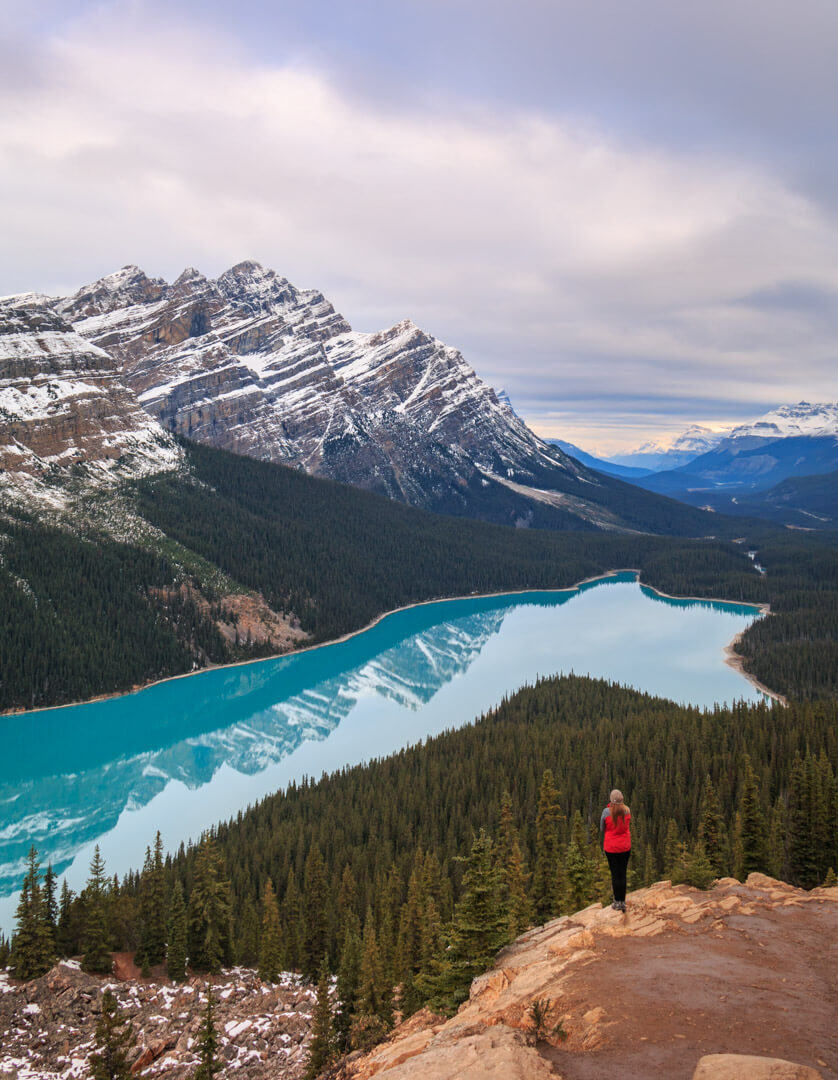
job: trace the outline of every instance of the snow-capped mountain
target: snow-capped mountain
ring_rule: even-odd
[[[728,431],[715,431],[703,425],[694,424],[671,442],[646,442],[631,453],[614,455],[609,458],[610,463],[633,468],[641,468],[651,472],[682,467],[698,456],[714,448],[728,435]]]
[[[767,438],[771,439],[802,436],[815,437],[838,435],[838,403],[822,403],[812,404],[802,401],[794,405],[783,405],[746,424],[738,425],[729,432],[729,438],[736,439],[747,437]]]
[[[72,330],[89,344],[116,382],[121,381],[162,431],[362,487],[426,509],[507,524],[553,528],[634,529],[700,536],[715,529],[709,518],[638,491],[589,468],[535,436],[502,397],[480,379],[459,352],[406,320],[378,333],[356,333],[319,291],[301,289],[254,262],[241,262],[213,280],[190,268],[170,284],[129,265],[68,297],[52,298],[30,295],[2,300],[3,307],[39,311],[62,320],[63,334]],[[175,452],[169,440],[159,443],[170,454]]]
[[[543,469],[577,476],[564,454],[543,444],[474,372],[460,354],[406,320],[377,334],[355,332],[319,291],[299,290],[275,272],[244,261],[212,281],[191,268],[170,285],[129,266],[54,304],[58,312],[73,323],[79,333],[114,356],[144,408],[167,429],[236,452],[300,467],[422,505],[466,482],[477,471],[527,483]]]
[[[64,319],[38,302],[39,298],[0,301],[0,481],[5,491],[59,506],[63,480],[84,473],[91,485],[109,486],[118,480],[176,468],[183,456],[172,438],[140,408],[133,393],[121,382],[114,359],[106,352],[77,334]]]
[[[789,478],[822,475],[838,469],[838,404],[800,404],[781,406],[752,422],[737,426],[717,445],[681,467],[640,479],[638,483],[646,488],[704,505],[707,493],[726,492],[732,494],[767,490]]]

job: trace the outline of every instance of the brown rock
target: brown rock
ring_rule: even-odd
[[[733,1054],[712,1054],[701,1058],[693,1075],[693,1080],[823,1080],[822,1075],[818,1070],[781,1059]]]

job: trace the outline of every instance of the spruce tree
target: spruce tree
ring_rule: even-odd
[[[82,966],[85,971],[103,974],[110,974],[112,967],[111,944],[108,923],[107,898],[108,880],[105,875],[105,865],[97,844],[90,866],[90,874],[83,893],[84,923],[83,945],[84,951]]]
[[[162,963],[165,957],[166,931],[168,919],[165,876],[161,835],[158,830],[153,850],[146,848],[146,858],[140,882],[140,910],[141,928],[140,951],[150,966]]]
[[[305,936],[304,942],[303,972],[312,978],[316,976],[326,955],[328,928],[326,905],[328,892],[325,867],[319,847],[315,844],[310,851],[305,865],[304,884]]]
[[[205,833],[197,849],[192,887],[188,903],[188,938],[190,962],[195,967],[217,974],[224,963],[229,963],[231,958],[231,906],[230,885],[225,876],[223,864],[214,835],[210,833]]]
[[[293,869],[289,869],[282,909],[286,958],[289,969],[293,971],[299,971],[303,970],[304,939],[305,935],[303,902]]]
[[[668,821],[664,842],[664,876],[670,880],[673,885],[682,884],[685,879],[685,867],[687,854],[685,845],[681,838],[677,822],[671,817]]]
[[[590,904],[595,897],[595,868],[589,853],[589,842],[587,832],[580,811],[576,809],[572,820],[570,841],[567,847],[565,859],[565,911],[574,912]]]
[[[176,880],[172,889],[170,905],[170,917],[166,958],[167,971],[170,978],[175,982],[184,982],[187,975],[187,945],[188,931],[187,910],[180,881]]]
[[[74,902],[76,898],[74,893],[69,887],[65,877],[62,881],[60,895],[57,934],[57,950],[60,956],[69,957],[77,953],[79,943],[77,906]]]
[[[713,870],[716,877],[722,877],[727,874],[729,866],[727,832],[718,797],[710,776],[707,775],[703,785],[698,832],[698,839],[703,843],[704,853]]]
[[[120,1020],[117,1001],[110,989],[105,989],[102,999],[102,1011],[95,1030],[96,1051],[89,1056],[88,1065],[92,1080],[131,1080],[131,1070],[128,1060],[129,1053],[136,1043],[136,1037],[129,1022]]]
[[[11,957],[12,969],[17,979],[28,980],[39,977],[49,971],[55,959],[55,945],[46,898],[41,883],[40,866],[37,856],[37,851],[32,845],[28,855],[28,865],[16,911],[16,925]]]
[[[453,1012],[466,997],[472,980],[490,966],[500,948],[510,940],[508,918],[500,902],[501,890],[500,874],[494,858],[493,842],[484,829],[473,842],[469,856],[464,860],[466,869],[463,880],[463,893],[456,907],[449,935],[449,946],[428,976],[419,980],[420,987],[427,995],[428,1005],[437,1012]]]
[[[51,951],[54,956],[57,949],[57,935],[59,910],[56,895],[56,877],[50,861],[45,874],[43,894],[45,919],[51,935]]]
[[[502,795],[501,808],[496,845],[496,858],[501,871],[503,902],[508,914],[510,936],[514,938],[531,925],[533,917],[532,905],[527,894],[527,875],[517,830],[514,824],[511,796],[507,789]]]
[[[356,1015],[359,994],[362,946],[359,921],[354,912],[348,911],[346,918],[345,935],[337,977],[337,1009],[334,1022],[336,1043],[341,1054],[350,1050],[350,1037],[353,1021]]]
[[[283,963],[282,948],[282,936],[276,895],[271,881],[268,877],[265,886],[263,900],[263,912],[259,950],[259,977],[264,981],[275,982],[282,970]]]
[[[214,1013],[214,1002],[212,986],[208,984],[206,1005],[196,1039],[195,1050],[198,1054],[199,1062],[193,1075],[193,1080],[213,1080],[216,1073],[220,1072],[224,1065],[218,1056],[218,1050],[219,1042],[215,1026]]]
[[[540,789],[536,820],[536,842],[532,884],[532,897],[536,918],[543,923],[559,914],[561,907],[562,882],[561,878],[559,829],[561,816],[558,792],[550,769],[544,771]]]
[[[385,1027],[390,1025],[392,1018],[392,988],[387,981],[376,933],[372,909],[368,908],[363,932],[361,962],[360,966],[357,1013],[359,1017],[376,1020]]]
[[[329,993],[330,981],[328,968],[325,959],[320,970],[317,987],[317,998],[313,1016],[312,1029],[312,1038],[309,1048],[309,1054],[303,1080],[315,1080],[335,1060],[337,1048]]]
[[[235,946],[235,958],[237,964],[250,967],[258,966],[261,915],[254,898],[248,895],[240,907],[238,919],[234,910]]]
[[[742,787],[739,806],[739,863],[737,867],[737,877],[744,881],[751,872],[765,872],[767,868],[767,842],[768,822],[759,801],[758,779],[754,772],[750,757],[746,753],[744,757]]]
[[[708,857],[702,840],[698,840],[686,858],[685,867],[685,883],[700,889],[708,889],[712,884],[716,876],[715,871]]]

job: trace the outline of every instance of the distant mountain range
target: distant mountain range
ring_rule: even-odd
[[[737,426],[724,434],[693,426],[668,448],[645,446],[637,452],[606,461],[588,454],[572,444],[555,440],[564,451],[591,468],[694,505],[728,513],[762,516],[782,523],[807,527],[822,527],[838,520],[838,404],[802,402],[780,407],[751,422]],[[624,462],[658,462],[659,469],[629,468]]]
[[[245,261],[212,280],[189,268],[171,285],[130,265],[62,299],[28,294],[0,300],[0,325],[7,329],[5,351],[0,338],[0,440],[9,476],[24,457],[30,492],[47,496],[49,473],[72,461],[79,467],[123,476],[135,466],[146,473],[158,457],[160,468],[177,468],[178,453],[171,434],[355,485],[425,509],[521,526],[641,531],[708,536],[718,525],[705,515],[592,470],[535,436],[505,401],[481,380],[458,352],[406,320],[376,334],[356,333],[320,292],[298,289],[273,271]],[[86,393],[97,398],[91,414],[98,436],[74,412]],[[21,348],[34,362],[24,370],[14,358]],[[140,444],[149,446],[152,457],[140,464]],[[106,374],[85,380],[94,363]],[[34,388],[49,396],[35,405]]]

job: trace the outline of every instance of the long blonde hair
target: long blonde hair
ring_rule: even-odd
[[[623,822],[626,816],[629,812],[627,805],[622,801],[615,803],[609,803],[609,807],[612,823],[612,827],[616,829],[619,822]]]

